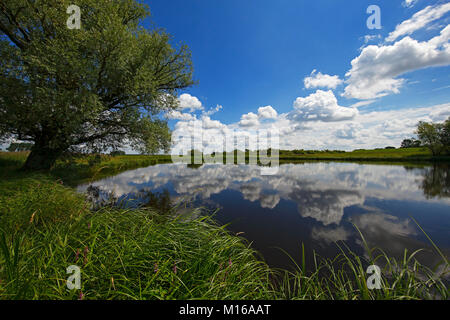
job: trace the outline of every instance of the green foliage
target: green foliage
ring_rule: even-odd
[[[12,152],[16,152],[29,151],[32,149],[33,145],[32,143],[11,143],[9,147],[8,146],[7,151]]]
[[[115,151],[111,151],[110,154],[112,156],[124,155],[126,154],[125,151],[119,150],[113,150]]]
[[[421,146],[421,142],[420,141],[413,138],[409,139],[404,139],[401,144],[401,148],[416,148]]]
[[[441,141],[444,146],[446,146],[447,150],[447,152],[450,151],[450,117],[443,123],[442,127],[441,136]]]
[[[450,151],[450,117],[443,123],[429,123],[423,121],[419,122],[416,132],[421,143],[425,146],[429,148],[433,155],[437,156]]]
[[[160,113],[177,107],[176,92],[193,84],[190,52],[184,44],[173,48],[170,36],[159,29],[149,30],[142,28],[142,23],[149,15],[148,8],[134,0],[111,1],[107,0],[79,0],[75,2],[81,9],[81,30],[69,30],[66,25],[68,16],[65,9],[74,2],[67,0],[4,0],[0,6],[0,135],[11,134],[24,141],[32,141],[35,145],[26,166],[32,169],[41,168],[48,169],[65,150],[83,147],[97,152],[109,148],[118,149],[125,141],[143,153],[153,153],[169,147],[170,134],[166,121],[160,120]]]

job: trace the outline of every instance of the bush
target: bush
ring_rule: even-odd
[[[401,148],[416,148],[421,146],[421,142],[420,141],[413,138],[409,139],[404,139],[401,144]]]
[[[110,154],[112,156],[126,155],[126,152],[121,150],[114,150],[116,151],[111,151]]]

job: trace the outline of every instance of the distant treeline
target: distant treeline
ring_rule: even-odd
[[[126,152],[121,150],[113,150],[115,151],[111,151],[110,154],[112,156],[126,155]]]
[[[34,145],[33,143],[11,143],[9,147],[6,150],[10,152],[15,152],[30,151],[31,149]]]
[[[227,152],[223,152],[223,156],[235,154],[234,155],[246,153],[245,154],[247,157],[251,155],[258,155],[258,156],[262,153],[270,156],[278,151],[279,157],[287,156],[300,155],[323,154],[340,154],[357,151],[368,151],[368,149],[356,149],[352,151],[336,150],[331,150],[327,149],[323,150],[306,150],[302,149],[286,150],[278,149],[256,150],[252,150],[246,149],[245,151],[236,149],[233,151]],[[186,154],[193,156],[196,154],[204,154],[202,151],[193,149]],[[373,150],[397,149],[392,146],[388,146],[384,148],[377,148]],[[212,152],[210,156],[215,156],[216,154],[220,154],[220,152]]]
[[[414,138],[409,138],[411,139],[404,139],[401,144],[401,148],[413,148],[420,147],[422,146],[421,141],[418,140]]]

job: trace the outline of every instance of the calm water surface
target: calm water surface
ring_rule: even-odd
[[[410,252],[420,248],[428,248],[419,258],[430,267],[438,261],[426,237],[409,217],[414,217],[438,246],[449,256],[450,248],[450,173],[448,165],[421,167],[410,167],[398,165],[372,165],[349,163],[332,163],[317,162],[311,163],[281,165],[277,175],[263,177],[259,167],[247,165],[205,165],[195,168],[180,164],[162,164],[125,172],[91,184],[100,190],[100,196],[113,195],[120,203],[132,206],[153,203],[164,206],[182,203],[192,207],[202,206],[212,210],[218,210],[215,217],[220,223],[229,224],[228,229],[235,233],[242,233],[262,255],[265,261],[273,267],[289,268],[292,263],[282,249],[295,258],[300,258],[301,244],[307,249],[307,266],[312,267],[311,253],[313,249],[322,257],[334,257],[338,252],[335,241],[344,241],[351,249],[360,254],[364,254],[364,248],[354,224],[361,230],[370,246],[382,247],[389,255],[400,257],[406,247]],[[78,186],[79,191],[86,192],[89,184]]]

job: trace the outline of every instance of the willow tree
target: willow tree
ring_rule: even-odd
[[[134,149],[149,153],[168,148],[170,143],[170,131],[165,120],[160,116],[166,111],[176,108],[178,91],[193,84],[190,50],[184,45],[171,45],[171,36],[155,28],[144,28],[150,13],[147,7],[133,0],[0,0],[0,137],[13,136],[17,139],[34,143],[24,167],[28,169],[49,169],[62,153],[72,148],[84,148],[91,150],[117,149],[125,144],[131,145]],[[68,7],[75,4],[80,10],[80,28],[72,28],[71,13]]]

